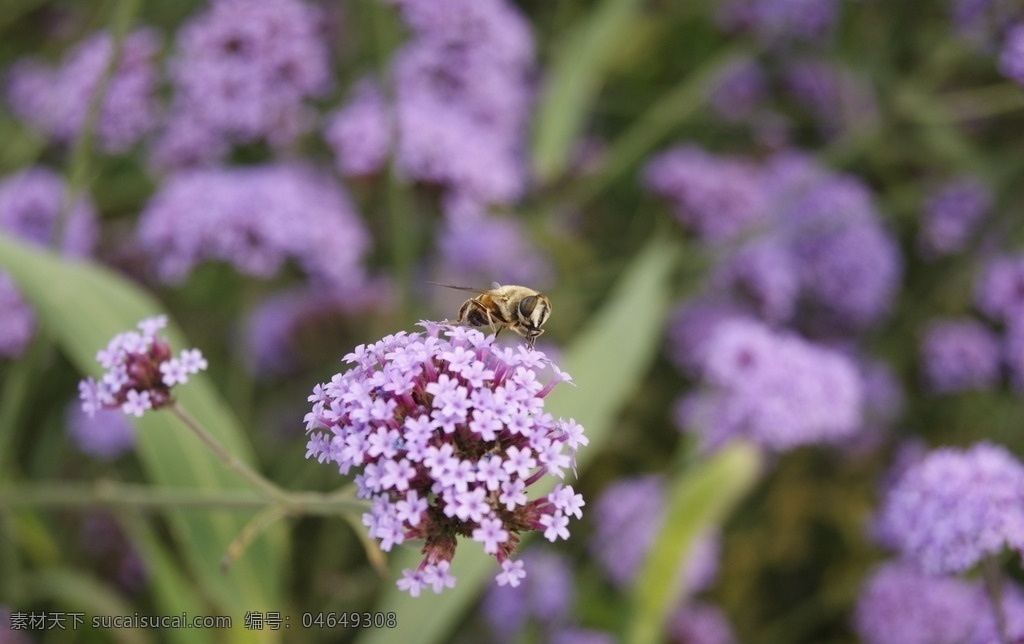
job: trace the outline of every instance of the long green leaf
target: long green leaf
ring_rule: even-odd
[[[608,63],[621,47],[621,38],[633,14],[641,4],[638,0],[604,0],[599,7],[589,12],[586,19],[570,33],[552,66],[543,91],[543,96],[538,112],[533,149],[533,167],[535,175],[543,181],[551,180],[564,171],[573,145],[578,137],[586,114],[599,88]]]
[[[99,367],[93,356],[116,334],[134,327],[140,319],[165,312],[156,300],[112,271],[86,261],[69,261],[0,234],[0,267],[7,270],[36,311],[42,325],[81,372],[99,376]],[[243,527],[249,517],[231,514],[200,514],[172,511],[167,513],[177,541],[204,594],[213,601],[217,609],[240,618],[246,610],[278,610],[280,606],[280,577],[285,534],[278,529],[255,542],[248,553],[225,574],[218,565],[229,543]],[[158,485],[180,488],[229,489],[248,487],[244,481],[221,464],[168,413],[150,413],[136,422],[136,448],[151,480]],[[211,380],[201,374],[176,391],[179,403],[239,458],[253,463],[253,451],[236,419],[217,394]],[[165,331],[174,349],[189,346],[173,323]],[[262,637],[255,631],[249,639]]]
[[[607,440],[616,422],[617,414],[643,377],[655,355],[669,304],[667,282],[675,257],[674,248],[666,242],[657,239],[637,258],[609,297],[607,306],[595,316],[594,321],[565,353],[561,366],[573,376],[577,387],[559,386],[545,399],[545,409],[557,417],[574,418],[584,426],[591,444],[581,450],[578,461],[581,467],[595,457]],[[394,611],[399,616],[397,629],[368,631],[360,641],[371,644],[383,644],[394,641],[438,642],[444,640],[461,614],[478,598],[483,587],[496,571],[494,560],[475,544],[463,542],[452,564],[452,572],[458,579],[456,587],[438,595],[429,592],[415,599],[392,586],[382,598],[380,611]],[[422,557],[414,549],[405,549],[392,562],[393,569],[415,568]],[[550,489],[549,481],[547,486],[540,483],[530,489],[539,495]]]
[[[676,479],[669,492],[665,521],[649,553],[633,590],[633,606],[627,640],[631,644],[644,644],[663,641],[662,629],[668,614],[677,607],[686,590],[682,585],[681,567],[697,538],[721,524],[730,511],[755,483],[760,469],[760,452],[753,446],[742,442],[726,447],[700,462]]]

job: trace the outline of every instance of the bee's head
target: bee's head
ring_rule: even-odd
[[[517,315],[529,345],[532,349],[535,339],[544,332],[542,326],[550,315],[551,305],[547,297],[539,294],[527,296],[521,299],[517,308]]]

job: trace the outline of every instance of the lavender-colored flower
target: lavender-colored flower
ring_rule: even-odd
[[[567,627],[552,634],[549,641],[553,644],[614,644],[618,641],[612,634],[592,629],[587,629],[576,627]]]
[[[720,323],[709,339],[702,373],[708,387],[684,400],[678,411],[679,425],[699,434],[705,449],[715,449],[730,439],[747,438],[771,449],[784,450],[803,444],[849,438],[861,427],[863,394],[856,364],[845,355],[786,333],[778,333],[753,320],[732,320]]]
[[[795,262],[788,247],[781,239],[765,238],[743,246],[722,261],[716,268],[713,280],[717,291],[733,292],[737,298],[750,304],[750,308],[761,318],[773,322],[784,322],[792,317],[800,291],[800,276]]]
[[[468,284],[477,283],[488,286],[493,281],[505,284],[528,284],[535,288],[541,288],[550,281],[552,270],[550,263],[531,243],[519,220],[495,215],[474,214],[467,216],[448,217],[439,234],[438,246],[443,263],[440,269],[441,281],[454,281]]]
[[[618,481],[608,486],[595,503],[595,528],[589,547],[613,583],[620,587],[627,587],[633,582],[664,520],[665,493],[664,482],[660,477],[652,475]],[[692,549],[682,564],[680,572],[684,586],[689,594],[698,592],[711,585],[717,575],[717,565],[719,554],[719,541],[714,535],[705,535],[693,543]]]
[[[265,278],[274,276],[289,258],[296,261],[317,285],[339,294],[360,288],[365,278],[359,262],[369,246],[368,236],[345,195],[331,180],[310,168],[296,165],[269,165],[260,167],[203,169],[184,171],[167,179],[145,208],[139,222],[138,237],[143,249],[155,259],[157,272],[164,281],[181,281],[198,262],[209,260],[227,261],[244,273]]]
[[[189,376],[206,369],[208,365],[198,349],[182,350],[178,358],[173,357],[167,339],[157,334],[166,324],[166,315],[141,320],[138,324],[139,331],[129,331],[116,335],[105,348],[97,353],[96,359],[107,371],[98,382],[90,377],[78,383],[83,412],[93,418],[100,409],[119,409],[126,414],[140,417],[149,409],[158,409],[173,402],[171,391],[174,385],[186,383]]]
[[[0,231],[40,246],[57,246],[65,255],[80,256],[88,254],[95,243],[97,235],[96,215],[91,203],[84,197],[77,200],[63,217],[63,222],[58,225],[66,195],[65,182],[53,171],[40,167],[32,167],[0,180]],[[0,270],[0,344],[0,356],[17,357],[26,348],[35,328],[34,313],[17,289],[13,281],[4,271]],[[62,239],[54,239],[59,227]]]
[[[979,602],[980,606],[975,615],[976,624],[971,636],[963,641],[969,644],[1001,644],[1008,641],[1014,643],[1024,641],[1024,591],[1015,583],[1004,583],[1001,588],[1002,602],[1002,613],[1004,621],[1005,638],[1000,635],[998,623],[990,598],[986,596]]]
[[[753,59],[743,58],[727,66],[719,76],[709,98],[710,105],[719,116],[728,121],[741,121],[751,116],[765,97],[767,90],[767,79],[764,69]]]
[[[424,538],[424,559],[417,570],[405,570],[397,586],[415,596],[428,586],[438,593],[456,581],[447,571],[460,535],[482,542],[503,566],[496,582],[517,587],[525,576],[521,561],[512,561],[521,533],[541,529],[550,541],[568,537],[565,525],[569,516],[581,517],[582,497],[560,483],[548,495],[529,501],[524,490],[547,474],[561,479],[574,464],[575,451],[587,442],[575,420],[556,419],[543,411],[543,399],[557,383],[569,378],[542,354],[524,347],[501,348],[478,330],[425,322],[426,333],[393,334],[371,345],[361,345],[344,358],[353,368],[314,388],[312,411],[305,417],[309,436],[307,457],[335,463],[343,476],[353,468],[362,470],[354,477],[360,497],[371,499],[373,510],[363,515],[363,522],[385,552],[411,538]],[[550,367],[553,374],[545,386],[537,376]],[[500,459],[502,474],[498,473],[491,460]]]
[[[999,57],[999,70],[1003,75],[1020,84],[1024,85],[1024,22],[1013,27],[1007,32]]]
[[[909,563],[885,563],[870,574],[861,591],[854,618],[856,630],[866,644],[955,644],[966,641],[978,619],[983,603],[976,587],[957,578],[925,574]]]
[[[223,151],[226,145],[264,140],[275,146],[286,146],[312,125],[312,115],[305,103],[307,99],[323,95],[330,87],[329,54],[320,32],[321,11],[315,6],[296,0],[212,0],[208,10],[190,20],[178,33],[170,70],[174,91],[170,121],[155,152],[156,165],[173,167],[190,159],[209,160]],[[202,135],[189,139],[196,149],[187,150],[172,139],[183,129]]]
[[[922,217],[922,224],[918,241],[923,253],[927,256],[944,256],[961,251],[975,230],[978,223],[985,215],[991,204],[991,195],[981,183],[972,179],[958,179],[945,184],[930,195],[924,203]]]
[[[940,393],[949,393],[973,389],[988,389],[998,381],[1000,366],[1000,348],[998,340],[992,332],[978,321],[969,319],[934,320],[928,326],[921,348],[921,358],[924,375],[933,391]]]
[[[753,164],[738,160],[714,156],[694,146],[676,147],[660,154],[649,162],[644,171],[644,183],[651,191],[671,201],[681,222],[705,242],[721,242],[734,237],[760,222],[765,216],[765,191],[758,168]]]
[[[666,634],[669,641],[688,644],[732,644],[736,639],[731,627],[725,616],[720,609],[713,605],[701,602],[690,602],[684,604],[670,616]]]
[[[114,51],[113,41],[108,33],[98,33],[88,38],[74,49],[57,69],[52,69],[30,59],[17,62],[8,75],[6,93],[15,115],[60,144],[68,144],[78,136],[85,122],[88,110]],[[155,61],[160,47],[159,40],[153,30],[141,29],[128,34],[124,40],[116,68],[107,85],[96,126],[97,141],[104,150],[115,153],[124,152],[155,127],[159,111],[155,99],[158,72]]]
[[[569,616],[575,591],[571,569],[565,557],[553,550],[534,548],[524,553],[521,559],[532,573],[518,587],[502,586],[492,582],[483,599],[481,608],[494,636],[501,641],[513,641],[528,621],[537,623],[547,630],[563,623]]]
[[[392,128],[390,111],[378,87],[371,80],[364,80],[356,88],[350,102],[331,116],[324,132],[324,138],[335,154],[339,171],[345,176],[359,176],[376,174],[384,167],[391,147]]]
[[[925,572],[936,573],[961,572],[973,566],[985,556],[999,554],[1005,547],[1024,553],[1024,467],[1003,447],[983,442],[965,450],[939,448],[908,469],[886,496],[878,521],[878,531],[884,541],[918,564]]]
[[[122,414],[115,410],[100,409],[91,415],[85,412],[80,404],[71,404],[66,412],[66,425],[70,436],[81,452],[105,460],[111,460],[132,448],[134,444],[134,433],[131,425]]]
[[[899,250],[894,240],[879,224],[879,217],[870,192],[859,180],[849,176],[834,175],[812,184],[777,207],[776,216],[784,232],[790,239],[790,247],[801,279],[803,296],[812,302],[825,327],[859,329],[876,322],[888,311],[902,272]]]
[[[668,348],[669,356],[682,371],[689,374],[698,374],[706,359],[708,345],[707,341],[719,324],[729,319],[742,319],[751,317],[734,303],[720,300],[698,299],[681,304],[672,314],[668,327]]]
[[[980,274],[974,286],[975,305],[993,321],[1009,323],[1024,316],[1024,255],[996,257],[989,261]]]
[[[799,40],[816,41],[821,40],[830,34],[839,14],[838,2],[834,0],[733,0],[723,5],[718,15],[719,24],[727,31],[736,32],[753,32],[765,45],[781,41]]]

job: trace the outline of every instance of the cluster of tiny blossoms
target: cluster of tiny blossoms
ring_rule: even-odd
[[[178,358],[173,358],[167,339],[158,335],[158,331],[166,326],[167,318],[161,315],[143,320],[137,324],[139,331],[129,331],[117,335],[97,354],[96,359],[107,371],[98,382],[89,377],[78,385],[84,411],[91,416],[101,409],[119,409],[126,414],[141,417],[148,409],[158,409],[169,404],[172,400],[170,391],[173,386],[187,382],[189,376],[207,368],[207,362],[198,349],[182,350]]]
[[[582,498],[571,486],[558,484],[551,493],[530,501],[525,490],[546,475],[564,478],[566,468],[575,468],[575,452],[588,441],[575,420],[556,419],[543,409],[543,400],[556,384],[570,378],[540,352],[521,346],[515,348],[495,346],[493,338],[473,329],[423,322],[426,333],[397,333],[370,345],[361,345],[343,359],[354,367],[313,388],[312,410],[306,417],[309,457],[336,463],[344,476],[353,468],[362,469],[355,477],[360,497],[372,500],[372,509],[362,517],[371,537],[379,540],[384,552],[410,538],[424,539],[424,559],[417,570],[405,570],[397,586],[415,596],[428,585],[437,593],[456,582],[448,570],[460,535],[480,542],[487,553],[495,556],[502,569],[495,579],[499,585],[517,586],[526,574],[521,561],[512,561],[521,533],[541,529],[548,540],[567,539],[569,516],[581,517]],[[537,376],[548,369],[553,375],[545,385]]]

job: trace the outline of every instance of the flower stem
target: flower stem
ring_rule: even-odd
[[[982,574],[986,591],[992,605],[1000,644],[1009,644],[1006,627],[1006,622],[1002,599],[1002,582],[999,562],[995,556],[990,554],[983,559],[982,566]]]
[[[239,475],[254,486],[269,500],[274,500],[284,504],[289,503],[289,494],[284,490],[242,461],[230,451],[175,402],[168,407],[173,414],[180,419],[206,447],[227,467]]]

